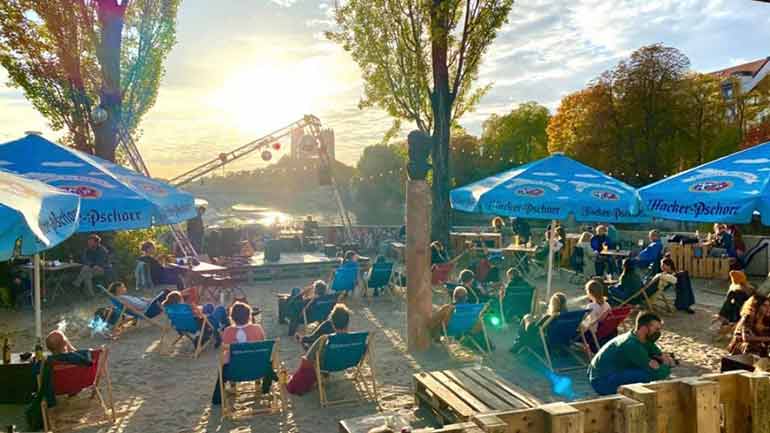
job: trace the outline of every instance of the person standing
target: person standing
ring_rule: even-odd
[[[80,272],[73,284],[76,287],[85,286],[86,291],[90,296],[94,296],[93,283],[94,277],[100,276],[104,276],[110,267],[108,250],[101,244],[101,239],[97,234],[93,234],[88,237],[87,243],[87,247],[82,256],[82,267]]]
[[[203,253],[204,225],[202,218],[206,210],[205,206],[199,206],[197,209],[197,216],[187,221],[187,236],[197,253]]]
[[[668,378],[675,363],[673,357],[662,352],[656,343],[660,336],[663,325],[661,318],[657,314],[650,312],[640,312],[636,319],[635,325],[633,330],[617,336],[605,344],[592,359],[588,370],[589,380],[592,387],[599,395],[606,395],[615,394],[620,386],[636,383],[646,383]]]

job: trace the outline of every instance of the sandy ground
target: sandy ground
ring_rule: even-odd
[[[177,357],[164,356],[159,352],[160,333],[157,328],[147,325],[130,330],[115,342],[91,334],[87,325],[96,307],[106,305],[106,299],[101,298],[88,302],[80,300],[68,305],[61,303],[46,308],[44,329],[52,329],[66,320],[66,330],[77,347],[109,346],[111,354],[110,368],[118,418],[114,425],[88,426],[79,431],[120,433],[171,432],[301,432],[336,432],[338,420],[375,413],[379,409],[346,381],[331,388],[332,396],[361,394],[361,405],[321,409],[316,391],[301,397],[289,395],[289,408],[283,414],[247,418],[239,421],[221,421],[219,408],[211,408],[210,399],[216,376],[217,353],[211,348],[195,360],[182,355],[190,351],[189,345],[180,343]],[[418,426],[432,425],[431,415],[416,410],[411,389],[411,375],[416,372],[482,364],[491,367],[503,377],[545,401],[562,401],[594,397],[583,371],[548,378],[544,368],[531,360],[514,358],[508,351],[513,341],[513,328],[491,330],[491,336],[498,349],[493,355],[483,358],[456,347],[449,348],[435,347],[425,355],[413,356],[406,351],[405,334],[406,330],[405,307],[402,297],[386,297],[373,300],[353,298],[348,303],[355,313],[351,327],[356,330],[368,330],[375,335],[375,371],[380,390],[380,410],[398,412]],[[665,316],[665,329],[660,344],[664,350],[675,352],[682,364],[674,373],[680,377],[718,371],[725,342],[715,342],[707,326],[722,297],[696,288],[698,303],[695,316],[679,313]],[[278,324],[275,294],[308,282],[287,280],[244,287],[250,302],[262,308],[261,320],[270,338],[280,337],[280,359],[291,372],[297,367],[302,348],[286,335],[287,326]],[[18,352],[32,346],[34,328],[31,310],[18,312],[0,311],[0,334],[9,333]],[[0,407],[0,427],[13,422],[23,427],[19,407]],[[580,304],[580,288],[566,283],[566,278],[557,280],[555,287],[573,297],[573,304]],[[555,393],[553,383],[558,383],[560,394]],[[727,283],[713,284],[717,291]]]

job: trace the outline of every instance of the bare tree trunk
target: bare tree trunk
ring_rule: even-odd
[[[125,0],[120,4],[115,0],[98,0],[97,12],[101,29],[101,37],[97,51],[97,55],[102,74],[101,105],[108,113],[108,117],[106,121],[94,126],[95,146],[96,155],[110,161],[115,161],[115,154],[118,141],[118,129],[120,121],[122,94],[121,87],[120,66],[122,39],[125,12],[129,2]]]
[[[449,195],[450,176],[449,171],[449,148],[452,107],[453,102],[449,82],[448,49],[449,20],[448,13],[449,8],[446,0],[433,0],[433,7],[431,11],[431,25],[432,57],[434,87],[431,97],[431,102],[434,119],[432,158],[433,166],[433,179],[432,188],[433,194],[432,221],[431,231],[433,240],[437,240],[448,247],[451,222]]]

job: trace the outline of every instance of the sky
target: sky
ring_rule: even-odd
[[[138,145],[153,175],[170,177],[312,113],[336,133],[337,159],[354,165],[365,147],[379,143],[392,121],[379,110],[357,108],[363,87],[359,70],[346,51],[324,39],[322,32],[332,28],[332,0],[182,0],[178,17],[177,44],[168,59],[156,106],[145,116]],[[517,0],[508,19],[486,56],[480,72],[479,85],[493,83],[491,91],[483,98],[476,112],[465,115],[459,123],[472,133],[480,135],[482,122],[492,113],[505,114],[522,102],[537,101],[554,111],[562,97],[584,87],[587,83],[641,46],[659,42],[679,49],[690,58],[693,70],[707,72],[770,56],[770,4],[744,0]],[[0,141],[18,138],[27,130],[42,131],[47,138],[59,137],[16,89],[8,87],[5,71],[0,67]],[[250,169],[265,165],[257,154],[228,169]],[[412,127],[404,126],[404,136]]]

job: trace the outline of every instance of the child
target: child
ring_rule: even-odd
[[[599,348],[590,334],[597,331],[599,322],[607,315],[611,308],[604,295],[604,288],[601,282],[594,279],[587,281],[585,287],[585,291],[590,301],[586,308],[589,310],[589,314],[586,316],[581,324],[584,334],[585,339],[593,353],[597,352]]]

